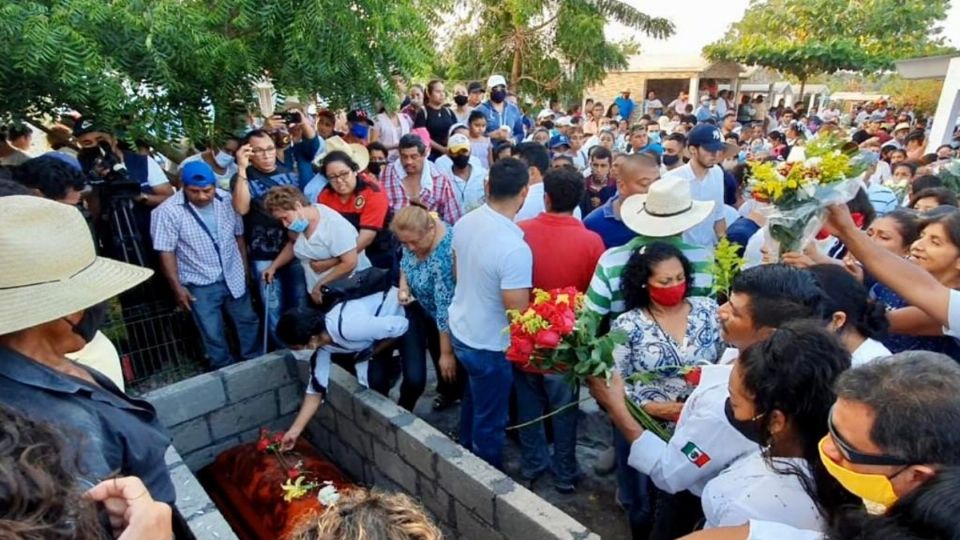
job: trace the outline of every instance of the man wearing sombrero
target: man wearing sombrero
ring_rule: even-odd
[[[154,408],[148,402],[128,397],[99,372],[66,359],[66,355],[83,348],[104,321],[110,299],[148,279],[154,271],[97,256],[90,232],[82,215],[75,207],[33,196],[0,197],[0,330],[0,404],[56,426],[70,443],[74,455],[63,458],[79,461],[83,476],[80,482],[92,485],[119,472],[140,477],[154,499],[173,505],[176,495],[163,457],[171,439],[159,422]]]

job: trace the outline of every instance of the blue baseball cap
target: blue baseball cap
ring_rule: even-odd
[[[207,187],[215,184],[216,180],[214,173],[211,167],[203,161],[192,161],[186,164],[181,168],[180,175],[181,182],[184,186],[203,187]]]
[[[688,136],[687,141],[688,146],[695,146],[703,148],[710,152],[716,152],[727,149],[722,133],[719,128],[713,125],[705,123],[701,123],[694,127]]]
[[[571,145],[568,137],[561,134],[552,136],[549,142],[549,148],[552,149],[556,148],[560,146],[565,146],[570,147]]]

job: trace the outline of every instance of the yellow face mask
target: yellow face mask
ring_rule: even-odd
[[[824,453],[824,444],[831,435],[827,435],[820,442],[818,446],[821,460],[830,475],[836,479],[846,490],[863,499],[868,512],[875,514],[883,513],[897,501],[898,497],[894,491],[890,478],[884,475],[859,473],[840,466]]]

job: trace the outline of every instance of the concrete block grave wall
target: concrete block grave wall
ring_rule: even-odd
[[[423,503],[449,539],[482,540],[559,540],[600,539],[580,523],[470,453],[436,429],[384,397],[359,385],[354,378],[336,366],[331,371],[328,398],[304,434],[328,458],[360,484],[406,493]],[[161,421],[170,429],[177,452],[169,460],[178,492],[178,506],[184,504],[183,493],[197,502],[184,513],[193,528],[196,519],[205,518],[197,525],[213,529],[222,519],[191,473],[210,463],[218,453],[235,445],[256,440],[261,425],[276,431],[288,428],[300,404],[309,366],[282,353],[276,353],[177,383],[146,396],[157,408]],[[199,538],[214,538],[212,534],[195,528]],[[189,492],[195,486],[200,493]]]

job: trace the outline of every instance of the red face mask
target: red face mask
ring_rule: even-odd
[[[687,284],[685,281],[676,285],[667,287],[662,287],[648,286],[650,299],[657,304],[667,307],[675,306],[682,302],[686,292]]]

